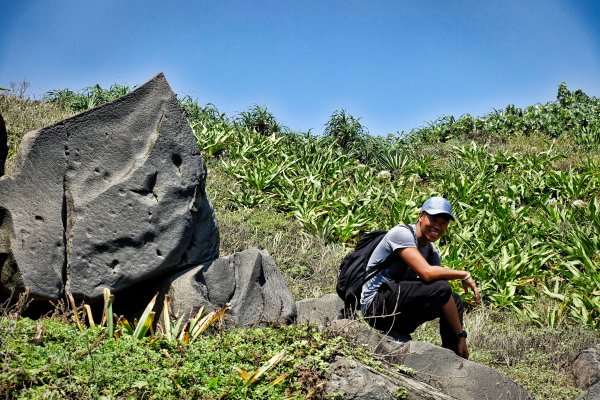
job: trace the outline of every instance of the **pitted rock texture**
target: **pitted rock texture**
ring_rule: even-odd
[[[56,299],[67,290],[75,295],[93,300],[101,297],[103,287],[118,291],[151,277],[180,270],[218,257],[218,231],[213,211],[205,192],[206,170],[191,130],[175,96],[163,75],[159,75],[122,98],[37,131],[25,135],[10,175],[0,178],[0,250],[4,255],[2,275],[5,292],[20,287],[28,289],[35,298]]]
[[[174,313],[178,315],[192,315],[203,306],[209,309],[223,307],[227,302],[232,306],[226,317],[236,326],[245,327],[277,322],[291,322],[296,316],[296,304],[282,274],[267,251],[253,248],[206,263],[176,275],[163,289],[170,296]]]

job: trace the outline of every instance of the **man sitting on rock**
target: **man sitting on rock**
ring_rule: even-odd
[[[391,229],[377,246],[368,261],[367,274],[387,259],[389,265],[363,285],[361,297],[361,309],[370,325],[382,331],[399,341],[408,341],[418,326],[427,321],[440,317],[440,332],[443,347],[450,349],[463,358],[468,358],[468,350],[466,342],[467,333],[463,328],[463,304],[458,294],[452,292],[448,280],[460,280],[466,292],[471,287],[477,303],[481,301],[477,286],[469,272],[449,269],[442,266],[439,254],[433,243],[445,233],[450,221],[455,221],[450,203],[442,197],[432,197],[423,203],[417,223],[413,225],[398,225]]]

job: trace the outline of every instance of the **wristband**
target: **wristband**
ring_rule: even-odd
[[[463,278],[461,278],[461,281],[465,281],[471,278],[471,274],[468,272],[466,276]]]

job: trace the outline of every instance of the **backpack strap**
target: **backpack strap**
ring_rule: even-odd
[[[368,274],[362,282],[361,287],[375,276],[384,270],[391,262],[393,258],[394,254],[393,253],[389,256],[379,265],[370,273]]]
[[[395,252],[392,252],[385,260],[366,276],[361,285],[362,286],[369,281],[378,274],[388,267],[397,256]],[[404,224],[400,225],[409,229],[415,238],[415,242],[417,241],[416,234],[413,228],[408,224]]]
[[[403,226],[407,227],[411,232],[413,235],[415,240],[415,244],[418,246],[419,245],[415,230],[414,229],[411,225],[405,224]],[[427,262],[430,262],[430,258],[432,255],[432,245],[433,244],[429,243],[427,245],[427,254],[426,258]]]
[[[403,224],[402,226],[403,226],[410,230],[411,234],[412,233],[415,240],[415,243],[418,244],[418,240],[416,236],[416,233],[414,229],[411,225],[407,224]]]
[[[361,285],[363,285],[374,277],[381,272],[390,265],[395,258],[397,258],[397,254],[393,252],[379,265],[375,269],[369,273],[363,281]],[[415,243],[418,247],[418,241],[415,229],[411,225],[407,224],[399,225],[405,227],[412,233],[415,240]],[[428,246],[428,253],[427,260],[429,263],[429,257],[431,254],[431,243]]]

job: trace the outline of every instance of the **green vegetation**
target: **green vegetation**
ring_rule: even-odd
[[[600,175],[598,141],[583,149],[574,138],[586,129],[581,121],[591,120],[586,126],[597,124],[596,117],[567,112],[560,107],[596,111],[599,101],[581,94],[563,99],[566,88],[560,86],[559,101],[542,107],[550,120],[556,115],[577,115],[560,123],[572,127],[559,138],[550,137],[545,131],[536,131],[529,136],[539,147],[514,148],[529,132],[521,132],[506,146],[491,140],[489,131],[479,141],[423,144],[420,131],[398,138],[364,138],[364,133],[354,126],[358,122],[343,113],[334,113],[326,127],[327,135],[319,136],[287,132],[268,136],[256,134],[233,123],[212,129],[192,120],[199,146],[214,168],[227,175],[229,192],[222,200],[229,208],[242,209],[267,205],[294,221],[306,232],[330,242],[352,244],[361,233],[380,227],[391,227],[398,223],[416,221],[419,205],[431,195],[443,195],[454,204],[458,221],[439,245],[445,263],[452,267],[468,269],[479,283],[485,301],[495,307],[509,307],[528,316],[540,325],[553,326],[564,316],[595,328],[600,327],[600,271],[597,267],[600,260]],[[541,315],[531,310],[531,301],[540,296],[556,300],[549,311]],[[363,160],[360,150],[367,146],[376,149],[385,149]],[[497,137],[508,135],[504,124]],[[580,98],[584,103],[579,109],[573,101]],[[461,126],[452,136],[464,136]],[[355,135],[346,134],[354,128]]]
[[[541,398],[570,399],[579,395],[567,375],[571,358],[580,350],[599,341],[600,313],[600,100],[560,84],[556,102],[519,109],[513,106],[482,116],[443,117],[429,125],[401,135],[371,137],[357,119],[342,110],[333,113],[322,136],[292,131],[280,125],[265,107],[254,106],[236,117],[227,117],[210,104],[203,106],[189,97],[180,100],[209,168],[207,187],[220,224],[222,255],[257,246],[272,253],[297,300],[333,292],[339,261],[362,232],[416,220],[419,205],[432,194],[445,196],[454,204],[457,220],[438,246],[448,267],[469,270],[480,286],[486,307],[473,309],[466,317],[472,358],[504,372]],[[201,335],[187,347],[164,332],[150,339],[137,340],[127,334],[118,340],[99,339],[107,328],[97,326],[80,334],[73,326],[61,324],[55,319],[43,320],[42,341],[50,340],[52,331],[68,332],[62,338],[71,354],[83,353],[76,368],[71,358],[47,349],[49,358],[43,359],[28,341],[35,337],[35,322],[4,316],[0,332],[5,339],[0,350],[7,358],[1,378],[23,398],[39,398],[43,392],[57,397],[136,397],[185,396],[203,398],[233,397],[279,398],[296,394],[304,397],[317,386],[328,358],[346,348],[339,338],[327,338],[306,327],[285,327],[225,332],[216,329],[212,335]],[[130,89],[116,85],[107,90],[95,86],[78,93],[66,90],[51,92],[45,101],[31,101],[15,86],[0,96],[0,110],[7,123],[11,159],[23,133],[112,99]],[[286,355],[254,385],[249,385],[256,371],[284,349]],[[35,378],[24,362],[46,365],[42,379]],[[294,353],[286,343],[309,341],[305,353]],[[418,337],[436,341],[435,327],[425,326]],[[315,359],[312,350],[331,348],[315,364],[301,364]],[[130,377],[115,373],[115,365],[127,365]],[[282,383],[269,386],[280,374],[290,374]],[[110,373],[116,376],[112,381],[100,379]],[[274,345],[265,349],[260,339]],[[314,334],[322,340],[313,346]],[[53,368],[47,359],[58,360]]]
[[[334,112],[327,123],[325,124],[324,135],[332,137],[345,152],[350,150],[365,137],[366,129],[360,124],[359,120],[355,118],[342,109]]]
[[[0,92],[0,112],[3,116],[5,121],[7,131],[9,151],[8,157],[9,161],[14,158],[15,153],[21,141],[22,137],[25,133],[48,125],[59,120],[69,117],[73,115],[72,111],[66,110],[55,104],[47,102],[30,100],[26,95],[26,91],[29,85],[25,82],[19,84],[11,83],[10,89],[6,89]]]
[[[0,392],[8,398],[31,399],[97,399],[128,398],[173,399],[187,398],[202,399],[271,399],[296,398],[300,395],[318,395],[323,389],[318,385],[330,360],[336,355],[359,355],[356,350],[348,349],[340,338],[327,338],[315,328],[304,325],[285,326],[256,329],[216,330],[209,335],[200,335],[198,339],[186,346],[159,336],[139,340],[128,334],[116,340],[106,338],[106,331],[99,327],[79,331],[76,326],[56,318],[44,318],[37,322],[28,318],[0,317],[3,361],[0,371]]]
[[[543,134],[553,138],[564,137],[568,136],[583,145],[597,146],[600,133],[600,101],[594,97],[590,97],[580,90],[569,91],[565,83],[561,83],[558,88],[557,101],[542,105],[538,104],[521,109],[511,104],[503,110],[497,110],[480,118],[466,114],[457,119],[452,116],[443,116],[426,127],[414,130],[409,133],[412,142],[421,143],[438,143],[450,141],[454,139],[467,140],[487,140],[503,142],[514,136],[529,136],[533,134]]]
[[[115,84],[108,89],[104,89],[97,85],[86,88],[78,94],[68,89],[64,89],[51,91],[46,94],[45,100],[51,103],[59,105],[61,108],[72,111],[76,113],[88,110],[105,103],[115,100],[131,91],[128,86]]]

